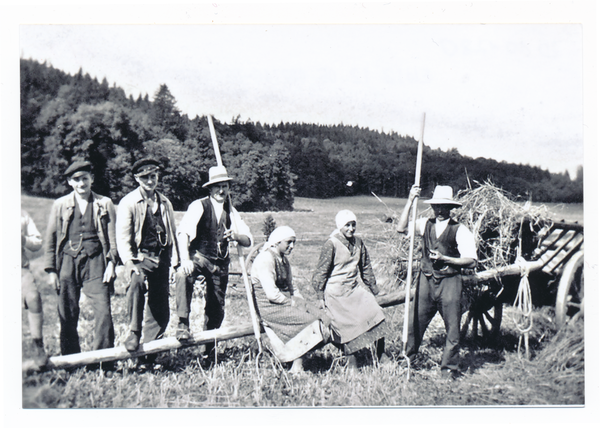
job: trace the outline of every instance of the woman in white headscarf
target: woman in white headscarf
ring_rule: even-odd
[[[283,362],[293,361],[290,372],[299,372],[303,370],[302,361],[303,355],[320,344],[324,343],[329,335],[328,330],[328,320],[325,312],[305,301],[299,292],[293,285],[291,267],[287,258],[293,249],[296,239],[295,233],[289,226],[281,226],[274,230],[252,264],[251,271],[251,279],[257,311],[277,357]]]
[[[384,362],[390,358],[385,354],[384,331],[384,313],[374,297],[379,291],[366,247],[361,239],[355,235],[357,217],[349,210],[342,210],[336,216],[336,228],[323,246],[317,267],[312,278],[312,286],[331,321],[332,342],[348,356],[348,367],[357,368],[356,352],[375,343],[378,361]],[[371,293],[359,285],[359,275],[365,285],[370,289]]]

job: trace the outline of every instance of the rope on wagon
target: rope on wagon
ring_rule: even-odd
[[[518,346],[518,355],[521,356],[521,346],[524,342],[525,350],[525,355],[528,360],[530,358],[529,341],[529,333],[533,326],[533,319],[531,315],[533,311],[530,284],[528,279],[530,268],[526,260],[522,257],[521,234],[521,229],[519,235],[519,240],[517,264],[520,268],[521,278],[515,300],[513,306],[517,310],[513,316],[516,326],[520,334]]]

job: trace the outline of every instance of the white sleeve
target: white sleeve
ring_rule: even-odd
[[[244,222],[236,209],[232,207],[231,214],[232,228],[239,234],[247,236],[251,240],[250,246],[253,246],[253,237],[251,233],[250,229],[245,222]]]
[[[417,235],[423,236],[424,234],[426,224],[429,218],[425,217],[421,217],[416,220],[416,224],[415,231]],[[408,225],[409,231],[413,230],[412,229],[412,221],[410,221]],[[407,235],[410,236],[410,233]]]
[[[258,279],[269,301],[280,304],[285,303],[286,297],[278,288],[275,283],[276,271],[275,266],[275,262],[272,255],[266,250],[258,255],[252,264],[251,273],[251,277]]]
[[[474,236],[472,232],[465,226],[461,224],[458,229],[456,235],[457,246],[461,257],[467,258],[471,258],[477,260],[477,251]]]
[[[177,229],[177,235],[183,233],[189,236],[190,243],[196,236],[197,226],[203,214],[203,206],[201,200],[196,200],[190,204],[179,225]]]
[[[25,236],[26,240],[25,248],[31,251],[38,251],[42,246],[42,237],[35,224],[29,215],[25,216],[26,228],[26,232]]]

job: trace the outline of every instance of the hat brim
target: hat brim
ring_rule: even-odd
[[[453,200],[447,199],[432,199],[424,201],[424,203],[433,204],[442,204],[447,205],[462,206],[462,203]]]
[[[224,177],[222,178],[218,178],[213,180],[206,183],[201,187],[205,188],[211,186],[211,185],[223,182],[228,182],[233,180],[232,178],[228,177]]]

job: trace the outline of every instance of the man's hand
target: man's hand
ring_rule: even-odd
[[[239,241],[239,235],[235,233],[232,229],[229,229],[224,232],[224,237],[229,241]]]
[[[194,269],[194,265],[193,261],[188,259],[189,260],[182,260],[179,268],[185,275],[190,276],[192,273]]]
[[[107,264],[103,277],[103,283],[110,283],[115,277],[115,270],[114,263],[110,260]]]
[[[229,242],[234,241],[238,242],[241,246],[246,246],[244,247],[250,246],[251,242],[250,238],[245,235],[236,233],[231,229],[229,229],[224,232],[224,236]]]
[[[429,257],[432,261],[445,261],[445,257],[443,254],[436,250],[430,250]]]
[[[415,185],[413,185],[409,193],[408,199],[411,200],[411,201],[420,196],[421,190],[421,189],[419,186]]]
[[[125,267],[125,281],[127,285],[128,286],[129,286],[131,282],[131,278],[133,274],[134,273],[140,276],[140,272],[138,268],[132,260],[128,260],[125,264],[124,269]]]
[[[55,289],[56,293],[58,294],[60,290],[60,285],[57,273],[55,272],[49,272],[48,275],[48,285],[54,289]]]

